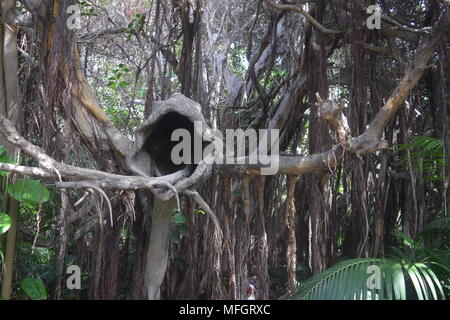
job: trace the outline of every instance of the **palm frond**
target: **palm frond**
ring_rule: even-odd
[[[421,240],[434,235],[437,233],[445,234],[449,234],[450,232],[450,217],[442,217],[444,218],[437,219],[435,220],[425,227],[423,229],[418,235],[418,239]]]
[[[440,282],[432,270],[422,263],[409,264],[397,259],[372,258],[356,259],[344,261],[332,267],[300,284],[294,298],[301,300],[403,300],[410,299],[431,300],[446,299]]]
[[[399,230],[395,230],[393,233],[395,237],[399,239],[404,245],[414,250],[419,249],[423,246],[420,245],[420,242],[415,240],[410,237],[405,233],[404,232]]]
[[[400,152],[410,150],[409,155],[400,157],[400,161],[408,164],[411,159],[411,169],[415,171],[424,171],[424,180],[429,182],[434,181],[441,181],[445,178],[440,174],[445,164],[444,149],[444,141],[430,137],[418,136],[412,139],[410,143],[397,145],[397,151]]]

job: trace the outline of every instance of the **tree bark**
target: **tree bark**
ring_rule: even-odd
[[[153,209],[150,238],[146,256],[146,263],[144,279],[147,292],[147,298],[150,300],[160,300],[160,287],[164,279],[168,260],[168,255],[170,236],[170,230],[172,213],[171,211],[175,206],[174,200],[166,201],[155,199],[154,209]]]
[[[288,231],[288,237],[287,260],[288,282],[287,291],[289,295],[295,292],[297,285],[296,275],[297,263],[296,259],[297,255],[297,246],[295,229],[296,221],[295,212],[296,214],[295,203],[295,189],[298,177],[290,176],[288,180],[287,210],[286,217],[286,224]]]
[[[0,24],[0,116],[4,116],[10,120],[16,127],[19,127],[19,114],[21,106],[20,100],[18,74],[17,32],[17,28],[11,20],[10,16],[15,8],[15,4],[13,0],[9,0],[1,2],[0,13],[2,20]],[[15,200],[11,198],[7,199],[7,208],[11,221],[11,226],[7,234],[5,253],[4,271],[1,296],[6,299],[10,299],[13,279],[14,257],[16,245],[16,235],[19,221],[19,217],[18,213],[20,204]],[[18,151],[17,147],[0,137],[0,144],[6,147],[10,155],[17,159],[18,157]]]

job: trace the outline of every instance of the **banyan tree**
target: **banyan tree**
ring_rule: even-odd
[[[344,258],[384,257],[395,241],[392,234],[398,228],[414,239],[434,219],[447,215],[450,196],[448,183],[450,64],[449,53],[450,3],[437,0],[375,1],[379,9],[368,11],[371,1],[317,0],[313,1],[237,0],[121,1],[3,0],[0,9],[0,144],[16,161],[0,161],[0,169],[11,183],[23,176],[41,181],[50,191],[55,207],[39,206],[38,215],[44,231],[23,223],[23,204],[5,191],[0,210],[10,215],[11,227],[2,239],[5,259],[2,275],[2,296],[9,299],[23,271],[13,272],[22,260],[19,248],[26,242],[47,248],[53,253],[54,279],[47,284],[51,297],[59,300],[66,294],[65,279],[67,265],[77,265],[87,274],[77,298],[104,299],[191,299],[246,299],[249,286],[259,299],[290,297],[296,290],[299,279],[318,274]],[[248,155],[236,163],[214,163],[205,152],[225,130],[279,130],[278,170],[275,175],[263,174],[267,163],[251,162]],[[421,153],[420,170],[416,170],[412,139],[422,135],[442,142],[444,163],[433,172],[435,179],[428,179],[427,158]],[[174,163],[172,153],[177,143],[172,137],[177,130],[202,136],[201,152],[204,157],[193,163]],[[369,19],[379,19],[379,28],[369,27]]]

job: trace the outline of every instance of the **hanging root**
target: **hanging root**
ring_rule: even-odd
[[[81,205],[87,198],[90,194],[89,192],[84,192],[83,196],[77,201],[74,205],[75,208]]]
[[[177,204],[177,209],[180,213],[181,211],[181,206],[179,196],[179,194],[176,188],[170,183],[166,181],[161,178],[156,178],[148,184],[149,189],[150,189],[155,196],[164,201],[168,201],[169,200],[174,196],[175,196]],[[166,187],[171,192],[160,193],[155,190],[158,186]]]
[[[217,217],[209,206],[203,199],[200,195],[196,190],[187,190],[183,192],[183,194],[194,200],[200,207],[204,209],[213,223],[218,232],[219,236],[222,240],[223,234],[219,221]]]
[[[105,200],[108,206],[110,217],[110,219],[111,227],[115,226],[113,224],[113,213],[112,206],[110,200],[105,192],[100,188],[95,186],[91,186],[91,190],[92,189],[98,192]]]
[[[65,182],[63,183],[61,182],[56,184],[57,187],[63,189],[71,189],[69,188],[78,189],[83,189],[87,190],[81,199],[76,202],[75,206],[77,206],[81,204],[89,195],[95,193],[92,191],[95,191],[100,194],[100,195],[106,202],[108,206],[109,213],[111,226],[112,228],[114,226],[113,221],[113,212],[111,202],[109,198],[105,192],[100,187],[84,182],[81,186],[79,181],[79,183],[75,182],[73,183],[69,182]],[[102,226],[102,222],[100,218],[100,226]]]
[[[81,189],[87,190],[91,189],[97,192],[106,200],[110,214],[111,226],[113,226],[113,215],[111,203],[103,188],[117,190],[129,190],[146,189],[152,192],[157,197],[163,201],[167,201],[174,197],[176,198],[178,212],[181,208],[178,190],[173,185],[162,179],[157,178],[151,179],[147,182],[139,181],[139,183],[126,181],[127,177],[122,177],[124,179],[111,181],[103,180],[101,182],[95,181],[58,182],[56,183],[56,187],[60,189]],[[77,201],[76,205],[80,205],[88,195],[85,194],[81,199]],[[157,191],[160,187],[169,189],[163,193]]]

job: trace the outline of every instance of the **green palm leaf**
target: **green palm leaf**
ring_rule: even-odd
[[[432,270],[423,263],[415,263],[409,264],[397,259],[373,258],[365,259],[354,259],[341,262],[332,267],[300,284],[294,298],[301,300],[366,300],[370,299],[375,300],[404,300],[416,297],[421,300],[432,300],[445,299],[441,284]],[[370,285],[378,281],[371,282],[376,275],[369,271],[372,270],[380,270],[379,278],[380,284],[374,287]]]

